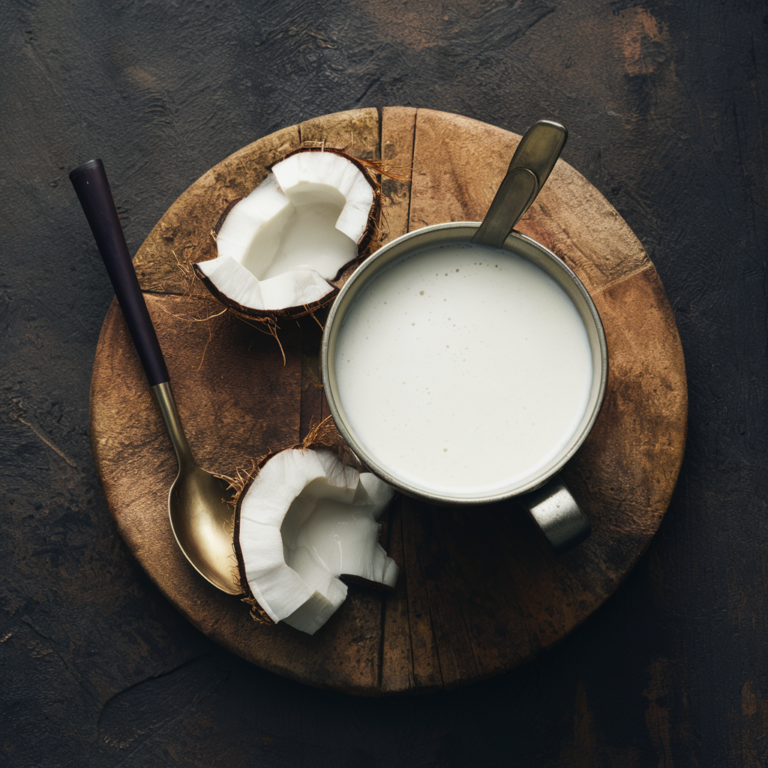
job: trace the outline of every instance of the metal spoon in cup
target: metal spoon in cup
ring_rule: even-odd
[[[567,140],[567,130],[561,124],[547,120],[540,120],[528,129],[520,141],[504,178],[483,221],[471,241],[492,248],[502,248],[506,239],[534,201],[553,169]]]
[[[98,159],[87,162],[70,172],[70,177],[92,231],[105,264],[146,375],[156,397],[178,460],[179,472],[169,492],[168,508],[171,527],[180,549],[194,568],[213,585],[230,595],[241,593],[236,576],[237,570],[233,547],[234,509],[227,501],[227,482],[202,469],[197,465],[182,428],[170,386],[167,368],[133,267],[102,162]]]

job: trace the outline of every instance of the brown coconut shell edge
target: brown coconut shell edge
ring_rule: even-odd
[[[373,190],[373,203],[365,230],[358,244],[357,256],[342,266],[332,280],[326,281],[333,287],[322,298],[309,304],[275,310],[259,310],[244,306],[222,293],[197,265],[193,263],[193,271],[212,296],[242,320],[252,320],[274,325],[280,319],[297,319],[311,314],[331,304],[351,275],[370,253],[374,237],[379,228],[381,209],[381,185],[374,175],[383,171],[376,163],[359,159],[337,148],[322,147],[302,147],[289,153],[268,168],[270,172],[273,166],[294,155],[305,152],[329,152],[343,157],[351,162],[361,171]],[[244,199],[240,197],[229,202],[214,226],[213,232],[214,236],[218,234],[226,218],[237,203]]]
[[[330,418],[328,417],[310,431],[303,441],[280,450],[271,452],[259,458],[252,472],[248,474],[241,487],[236,489],[233,542],[237,564],[239,586],[241,590],[241,601],[249,605],[252,618],[258,623],[267,624],[275,624],[260,604],[250,588],[246,575],[243,555],[240,543],[240,528],[242,500],[255,479],[266,464],[278,454],[288,450],[329,450],[345,465],[352,466],[359,471],[365,470],[355,455],[351,452]],[[340,578],[346,582],[388,592],[394,591],[390,587],[358,577],[341,574]]]

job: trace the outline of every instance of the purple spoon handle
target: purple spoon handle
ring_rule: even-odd
[[[95,158],[72,170],[69,176],[90,226],[108,273],[146,375],[151,386],[169,381],[169,375],[128,250],[102,161]]]

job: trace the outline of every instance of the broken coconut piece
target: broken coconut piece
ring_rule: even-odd
[[[236,514],[235,544],[242,588],[249,603],[256,603],[273,622],[283,621],[296,629],[313,634],[328,620],[346,598],[348,586],[338,577],[347,576],[386,588],[393,588],[400,569],[377,541],[381,525],[376,521],[394,496],[394,491],[373,475],[344,465],[330,450],[286,449],[269,459],[239,498]]]
[[[298,316],[323,306],[333,298],[340,287],[344,269],[366,253],[379,203],[378,187],[362,162],[338,150],[304,149],[290,155],[273,166],[272,171],[256,189],[226,210],[217,233],[217,258],[196,264],[194,270],[215,297],[237,312],[254,317]]]

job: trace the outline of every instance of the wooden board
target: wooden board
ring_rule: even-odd
[[[110,508],[127,545],[169,600],[208,636],[255,664],[308,684],[359,694],[376,695],[451,688],[510,670],[563,638],[590,615],[618,586],[643,553],[667,509],[682,460],[686,435],[687,395],[683,355],[672,312],[655,269],[626,223],[591,184],[561,159],[535,204],[517,227],[563,257],[590,290],[605,325],[610,359],[607,396],[593,433],[563,474],[593,521],[593,534],[586,543],[564,556],[551,555],[525,514],[513,502],[469,510],[439,508],[402,498],[385,521],[384,546],[403,568],[396,591],[389,596],[352,586],[347,602],[314,638],[285,627],[253,624],[246,606],[205,583],[178,553],[167,520],[166,493],[176,473],[175,459],[117,306],[112,306],[104,323],[94,363],[91,398],[91,435],[97,467]],[[167,359],[183,423],[202,466],[229,475],[269,450],[292,444],[326,413],[318,371],[319,326],[312,318],[282,323],[278,340],[227,315],[190,276],[189,264],[212,256],[211,228],[228,201],[247,192],[265,175],[267,165],[303,141],[323,141],[362,156],[383,158],[404,180],[386,180],[381,242],[410,230],[447,220],[482,220],[520,136],[470,119],[428,110],[385,108],[380,116],[373,108],[331,115],[288,128],[245,147],[208,172],[175,202],[144,242],[134,261]]]

